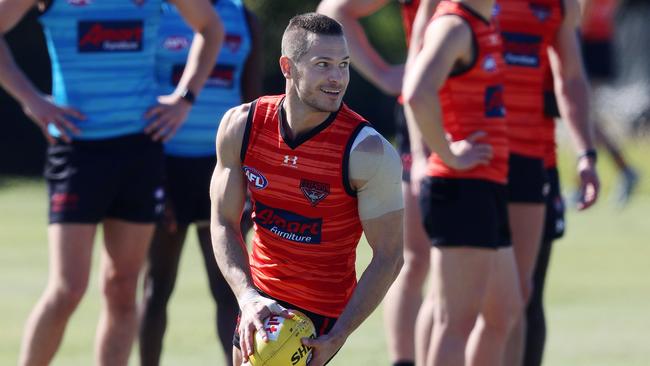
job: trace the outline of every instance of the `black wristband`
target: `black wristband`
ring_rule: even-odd
[[[579,155],[578,156],[578,160],[579,160],[586,157],[587,158],[589,158],[595,162],[597,161],[597,151],[594,149],[588,149]]]
[[[185,89],[181,95],[181,98],[186,101],[190,104],[193,105],[195,102],[196,98],[193,92],[188,89]]]

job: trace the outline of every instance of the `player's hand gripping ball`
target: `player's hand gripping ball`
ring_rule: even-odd
[[[260,335],[256,333],[254,341],[254,352],[249,359],[250,365],[255,366],[306,366],[310,360],[312,355],[312,351],[310,347],[304,346],[301,341],[302,338],[316,338],[316,332],[315,327],[310,319],[305,315],[295,310],[289,310],[294,314],[293,318],[284,318],[278,315],[272,315],[264,320],[264,326],[268,336],[268,342],[265,342]]]

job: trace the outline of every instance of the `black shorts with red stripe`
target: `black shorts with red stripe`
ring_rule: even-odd
[[[257,291],[263,296],[274,300],[283,307],[290,310],[296,310],[304,314],[313,322],[318,336],[320,336],[329,333],[336,322],[338,318],[327,317],[319,314],[314,313],[291,304],[275,298],[259,290]],[[237,325],[233,337],[232,345],[239,349],[240,349],[239,325],[241,315],[241,311],[237,318]]]

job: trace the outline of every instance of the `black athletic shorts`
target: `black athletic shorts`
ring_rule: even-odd
[[[291,310],[296,310],[304,314],[313,322],[318,336],[326,334],[332,329],[337,320],[337,318],[328,317],[308,311],[281,300],[279,300],[259,290],[257,291],[263,296],[272,299],[285,308]],[[239,324],[241,313],[241,311],[237,319],[237,325],[234,334],[232,343],[236,348],[240,349]]]
[[[485,180],[471,179],[454,179],[429,177],[422,182],[420,201],[423,224],[433,246],[459,246],[489,248],[507,247],[511,245],[507,206],[507,187],[503,185]]]
[[[605,80],[612,79],[615,75],[613,49],[612,42],[606,41],[587,41],[583,40],[582,45],[582,53],[586,72],[590,80]]]
[[[97,223],[106,218],[115,218],[138,223],[153,223],[158,219],[164,207],[163,170],[163,149],[161,143],[153,142],[150,137],[143,134],[138,134],[107,139],[74,141],[69,144],[60,141],[48,148],[44,175],[47,181],[49,198],[49,223]]]
[[[397,147],[402,161],[403,170],[402,175],[402,181],[406,182],[410,182],[410,172],[412,161],[410,143],[406,119],[404,112],[404,108],[402,104],[398,102],[395,108],[394,118],[396,123],[396,135],[395,135]]]
[[[165,187],[169,199],[167,204],[170,204],[175,216],[176,222],[182,225],[187,225],[196,222],[209,221],[210,217],[210,203],[209,190],[211,177],[216,163],[216,157],[200,157],[194,158],[170,156],[165,156]]]
[[[543,159],[539,158],[533,158],[511,153],[509,157],[508,197],[508,202],[513,203],[545,203],[548,192],[548,184]]]
[[[555,167],[547,169],[547,174],[550,188],[549,193],[546,199],[546,214],[543,238],[543,242],[549,242],[562,237],[564,235],[565,227],[565,205],[561,193],[558,171]]]

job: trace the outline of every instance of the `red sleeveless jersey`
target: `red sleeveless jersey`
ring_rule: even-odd
[[[312,312],[330,317],[338,317],[347,303],[356,285],[355,252],[362,233],[362,227],[358,214],[356,194],[349,185],[348,160],[351,145],[361,128],[369,124],[345,105],[307,135],[294,141],[285,138],[281,121],[284,117],[281,107],[284,96],[263,96],[253,103],[249,114],[242,152],[243,171],[247,178],[253,206],[254,236],[249,261],[254,284],[261,290],[271,296]]]
[[[413,23],[416,16],[420,1],[418,0],[400,0],[402,16],[403,23],[406,40],[408,46],[411,36]]]
[[[505,103],[507,110],[508,132],[511,152],[535,158],[544,158],[544,148],[539,139],[545,124],[543,112],[543,93],[544,73],[547,66],[547,48],[555,39],[563,18],[563,6],[560,0],[498,0],[496,10],[497,21],[501,31],[504,45],[504,59],[506,63]]]
[[[505,184],[507,180],[508,162],[508,145],[503,98],[503,61],[501,53],[502,44],[496,28],[488,21],[461,3],[441,1],[432,19],[449,15],[459,16],[468,24],[472,31],[474,42],[473,52],[475,60],[465,70],[453,72],[446,81],[439,93],[442,110],[443,126],[453,141],[462,140],[477,131],[485,131],[488,137],[481,141],[491,144],[493,148],[493,157],[488,166],[479,166],[466,171],[455,170],[444,164],[437,154],[430,154],[427,174],[435,177],[481,179]]]
[[[590,41],[609,41],[612,39],[614,30],[614,19],[618,4],[618,0],[589,0],[583,12],[583,16],[581,24],[581,34],[583,39]]]

